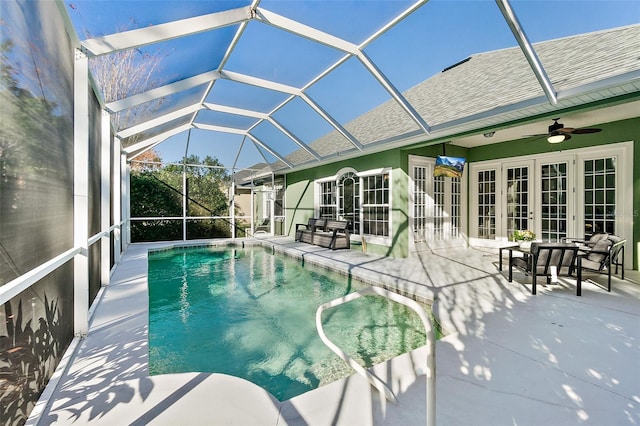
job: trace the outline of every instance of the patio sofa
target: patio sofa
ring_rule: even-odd
[[[334,250],[346,248],[350,249],[350,235],[348,229],[348,222],[337,220],[310,218],[307,224],[296,224],[295,241],[305,242],[306,243],[316,245]]]

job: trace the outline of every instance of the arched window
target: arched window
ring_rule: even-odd
[[[319,179],[316,183],[317,199],[316,210],[320,218],[328,218],[349,221],[348,228],[352,235],[365,235],[378,238],[382,236],[381,243],[386,244],[391,232],[390,214],[391,210],[390,183],[390,170],[382,169],[358,172],[350,168],[340,170],[334,177]]]

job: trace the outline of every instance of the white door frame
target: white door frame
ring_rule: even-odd
[[[507,180],[508,176],[507,170],[511,168],[519,168],[528,167],[527,186],[527,196],[528,200],[527,204],[528,208],[526,214],[528,221],[527,229],[534,231],[537,236],[538,230],[536,218],[540,215],[534,206],[538,205],[535,199],[535,186],[531,182],[536,182],[537,176],[535,162],[531,159],[513,159],[516,161],[511,161],[501,164],[502,175],[500,179],[500,185],[501,191],[498,193],[496,198],[500,200],[500,208],[501,216],[497,218],[496,234],[503,235],[508,239],[511,233],[508,229],[508,193],[509,189]]]
[[[492,160],[473,163],[469,165],[470,178],[470,188],[478,188],[478,171],[493,170],[503,175],[508,165],[530,160],[535,163],[534,198],[537,207],[534,211],[535,231],[538,236],[542,228],[541,218],[539,213],[542,202],[542,195],[539,187],[542,164],[551,164],[566,161],[568,165],[567,188],[567,236],[581,236],[584,232],[584,210],[578,206],[584,205],[584,160],[616,157],[616,213],[615,224],[616,234],[627,239],[625,262],[625,268],[632,268],[633,204],[633,154],[634,142],[630,141],[600,146],[517,157],[501,160]],[[505,199],[502,195],[505,178],[496,176],[496,200],[501,200],[496,202],[496,237],[491,240],[478,238],[478,229],[477,220],[472,219],[469,225],[469,241],[472,246],[496,247],[506,242],[508,238],[502,225]],[[477,192],[469,196],[469,207],[473,213],[478,210]]]
[[[426,167],[426,181],[425,216],[427,219],[424,230],[425,234],[425,245],[432,249],[441,249],[451,247],[467,246],[467,236],[464,231],[467,227],[466,219],[467,215],[467,187],[466,183],[467,179],[467,174],[466,167],[460,180],[460,197],[459,238],[437,241],[430,238],[434,232],[434,223],[435,209],[433,189],[433,174],[435,166],[435,158],[413,155],[409,155],[409,215],[409,252],[415,252],[418,248],[418,243],[415,239],[414,219],[415,197],[415,191],[414,168],[418,166]],[[445,192],[450,201],[450,181],[446,179]]]

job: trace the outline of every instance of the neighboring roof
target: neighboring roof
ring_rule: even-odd
[[[240,183],[251,182],[252,178],[255,178],[262,175],[264,170],[269,168],[269,165],[266,163],[258,163],[249,168],[248,168],[237,171],[234,172],[234,176],[236,180],[236,182]]]
[[[428,117],[433,137],[448,130],[468,130],[462,126],[481,128],[494,116],[494,124],[498,124],[505,117],[512,119],[524,118],[556,109],[549,104],[521,50],[517,47],[472,55],[469,59],[420,83],[403,93],[406,98],[423,117]],[[611,97],[640,91],[640,24],[538,43],[534,47],[558,93],[560,107],[580,105]],[[407,139],[421,135],[416,125],[393,101],[389,101],[344,125],[346,129],[365,145]],[[354,151],[353,146],[340,134],[334,131],[311,143],[311,147],[323,156]],[[306,153],[298,150],[286,158],[296,164],[307,160]],[[634,74],[634,82],[616,86],[615,77]],[[590,85],[594,86],[592,91],[588,90]],[[614,84],[607,84],[612,78]]]

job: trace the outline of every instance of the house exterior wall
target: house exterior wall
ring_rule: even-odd
[[[602,132],[586,136],[576,135],[569,141],[559,145],[550,145],[544,137],[537,140],[523,139],[520,144],[512,141],[471,148],[440,144],[413,148],[396,149],[336,162],[305,170],[287,174],[286,235],[294,236],[296,223],[306,223],[307,219],[314,215],[314,180],[334,175],[342,168],[351,167],[359,171],[387,167],[392,168],[393,190],[391,195],[393,214],[391,247],[367,244],[367,252],[396,257],[406,257],[409,253],[409,166],[408,161],[409,155],[432,157],[442,155],[466,157],[468,163],[540,154],[547,154],[554,151],[567,151],[616,143],[633,141],[633,206],[631,217],[624,219],[632,222],[633,235],[624,236],[632,241],[633,255],[633,268],[637,270],[640,263],[640,168],[640,143],[640,118],[632,119],[598,125]],[[466,203],[474,190],[469,185],[467,173],[467,186]],[[468,212],[466,224],[470,223],[471,218]]]
[[[391,215],[392,243],[390,247],[366,243],[367,252],[395,257],[406,257],[408,253],[408,176],[406,172],[406,164],[403,169],[403,158],[407,157],[399,150],[392,150],[341,161],[309,169],[291,173],[287,175],[287,182],[285,210],[286,219],[285,234],[291,236],[295,235],[295,224],[300,223],[306,223],[309,218],[314,216],[315,180],[334,175],[344,168],[350,167],[360,172],[380,168],[387,167],[392,169],[391,175],[392,183],[391,200],[392,210]]]
[[[633,207],[629,217],[624,220],[632,222],[633,234],[625,237],[632,242],[633,254],[627,252],[627,256],[632,255],[633,261],[633,269],[638,270],[640,263],[640,123],[640,117],[616,122],[594,125],[593,127],[601,128],[602,132],[593,134],[586,137],[578,135],[574,137],[569,141],[556,146],[550,144],[543,138],[536,141],[517,144],[512,141],[474,148],[469,150],[468,159],[471,162],[509,158],[525,155],[546,153],[562,149],[566,151],[582,148],[594,147],[625,142],[633,142]]]

